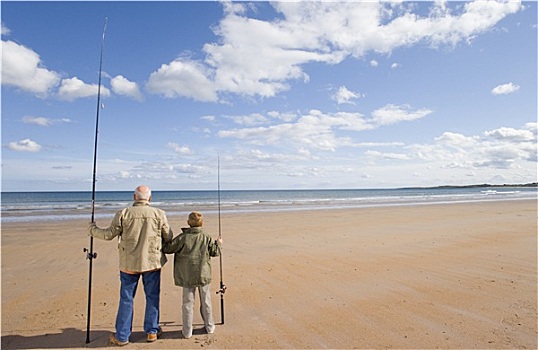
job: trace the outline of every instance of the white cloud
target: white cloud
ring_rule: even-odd
[[[182,155],[190,155],[193,153],[191,149],[187,146],[186,145],[180,146],[179,144],[170,142],[166,146],[174,150],[174,152],[175,152]]]
[[[391,160],[409,160],[410,156],[408,154],[402,153],[394,153],[386,152],[372,151],[370,150],[365,152],[365,155],[376,158],[379,158]]]
[[[339,104],[354,104],[353,99],[357,99],[362,97],[364,96],[359,93],[348,90],[345,86],[341,86],[336,93],[331,96],[331,98],[337,102]]]
[[[145,88],[151,93],[161,94],[168,98],[181,97],[188,97],[198,101],[211,102],[216,102],[218,98],[216,93],[214,83],[210,80],[211,73],[203,64],[187,59],[178,59],[168,64],[164,64],[155,72],[151,74]]]
[[[269,118],[259,113],[254,113],[250,115],[240,116],[234,116],[224,117],[235,121],[233,122],[240,125],[251,126],[267,124],[269,122]]]
[[[519,90],[520,86],[514,84],[510,82],[510,83],[499,85],[492,89],[491,93],[494,95],[504,95],[509,94],[515,92]]]
[[[479,168],[482,167],[491,167],[495,168],[506,169],[511,167],[515,164],[517,160],[526,158],[525,156],[519,148],[514,145],[510,144],[493,144],[488,147],[483,149],[484,158],[476,160],[472,165]]]
[[[536,136],[529,130],[519,130],[512,128],[503,127],[498,129],[484,132],[485,136],[491,137],[500,140],[523,141],[529,141],[534,140]]]
[[[249,150],[243,150],[238,153],[238,157],[242,159],[242,161],[248,160],[248,162],[256,162],[261,161],[266,162],[270,162],[282,164],[307,159],[311,159],[310,153],[303,150],[296,153],[271,153],[267,152],[257,149],[251,149]]]
[[[471,147],[475,146],[477,141],[478,137],[469,137],[461,134],[449,132],[445,132],[439,137],[434,140],[438,142],[445,145],[458,148],[465,147]]]
[[[402,121],[411,121],[423,118],[434,112],[428,109],[422,109],[414,111],[411,110],[410,106],[406,105],[397,105],[389,104],[381,108],[372,112],[372,116],[375,124],[380,125],[388,125],[396,123]]]
[[[371,60],[370,62],[370,66],[375,67],[377,67],[379,65],[378,61],[374,60]]]
[[[68,101],[72,101],[78,98],[83,98],[88,97],[97,96],[98,92],[98,84],[87,84],[82,81],[76,77],[72,78],[64,79],[63,78],[58,92],[59,97]],[[102,85],[101,87],[101,97],[105,97],[110,96],[110,90]]]
[[[117,94],[125,96],[130,97],[138,101],[142,101],[144,99],[142,94],[138,86],[135,82],[130,81],[121,75],[119,75],[111,79],[111,83],[112,91]]]
[[[409,46],[423,41],[435,46],[446,44],[453,45],[472,36],[489,30],[499,21],[507,15],[519,11],[521,4],[517,2],[478,2],[466,3],[462,9],[459,5],[452,6],[457,14],[448,8],[444,2],[435,2],[430,5],[431,10],[427,17],[414,13],[416,4],[397,3],[357,2],[334,3],[324,2],[312,2],[307,5],[303,2],[279,2],[274,6],[282,12],[289,27],[294,28],[306,38],[306,42],[325,49],[331,46],[361,58],[368,51],[389,53],[396,48]]]
[[[201,119],[204,120],[211,122],[214,122],[216,119],[216,117],[212,115],[208,115],[206,116],[202,116]]]
[[[36,117],[30,116],[26,116],[22,118],[23,123],[30,124],[34,124],[42,126],[48,126],[52,124],[52,122],[50,119],[43,117]]]
[[[43,117],[27,116],[22,117],[22,122],[26,124],[33,124],[41,126],[49,126],[53,124],[62,123],[70,123],[71,121],[70,119],[66,118],[54,119]]]
[[[525,123],[524,129],[531,131],[535,136],[536,137],[538,133],[538,123],[536,122]]]
[[[224,3],[225,16],[213,30],[219,38],[218,43],[208,43],[202,47],[207,57],[202,61],[195,61],[188,58],[180,58],[168,64],[164,64],[150,76],[147,86],[148,91],[168,97],[186,97],[201,101],[219,102],[219,95],[230,93],[247,96],[271,97],[290,88],[289,81],[296,80],[309,81],[309,77],[303,68],[305,64],[314,62],[337,64],[349,56],[360,58],[369,52],[390,53],[397,48],[406,47],[424,42],[434,47],[442,45],[455,45],[489,30],[503,18],[522,9],[519,2],[478,2],[454,5],[455,10],[450,9],[444,2],[433,2],[429,14],[423,17],[413,12],[416,5],[403,3],[351,2],[277,2],[271,3],[280,16],[272,20],[263,20],[247,17],[247,6]],[[377,65],[377,61],[371,61],[371,65]],[[395,7],[402,11],[394,11]]]
[[[486,168],[507,169],[516,167],[519,163],[529,161],[536,162],[536,134],[533,134],[530,130],[501,127],[501,128],[483,133],[484,137],[476,136],[469,136],[448,132],[443,133],[443,135],[435,139],[438,143],[429,149],[422,149],[424,154],[427,154],[432,159],[443,160],[447,162],[447,166],[465,168]]]
[[[271,97],[290,88],[289,81],[295,80],[310,81],[304,65],[313,62],[337,64],[349,56],[360,58],[369,52],[390,53],[395,49],[425,42],[435,47],[446,44],[454,45],[489,30],[504,17],[520,10],[523,6],[518,2],[476,2],[454,5],[452,10],[444,1],[431,3],[428,15],[419,15],[413,5],[404,3],[350,2],[339,3],[327,2],[276,2],[271,4],[279,14],[275,19],[263,20],[248,17],[248,9],[256,9],[256,4],[223,4],[225,15],[214,29],[219,41],[204,44],[205,59],[197,61],[184,56],[163,65],[149,76],[146,88],[150,93],[162,95],[167,98],[184,97],[206,102],[226,102],[225,95],[230,93],[246,96]],[[60,82],[59,74],[43,67],[38,54],[23,46],[10,41],[3,41],[2,84],[11,85],[45,98]],[[95,85],[88,85],[75,77],[61,81],[59,97],[68,100],[96,95]],[[139,86],[118,75],[111,83],[115,93],[142,100]],[[109,90],[103,87],[103,96],[110,95]],[[2,24],[3,34],[10,30]],[[378,61],[371,60],[371,65],[376,66]]]
[[[24,139],[22,140],[8,143],[8,147],[9,149],[14,151],[25,152],[39,152],[41,149],[41,145],[30,139]]]
[[[146,181],[160,181],[173,180],[174,183],[180,177],[185,177],[196,179],[209,172],[208,171],[207,167],[195,164],[187,163],[176,163],[169,161],[153,161],[149,162],[143,162],[139,164],[132,165],[128,172],[131,178],[135,177],[139,179],[143,179]]]
[[[33,93],[40,97],[46,97],[52,89],[56,87],[60,81],[60,77],[58,73],[49,70],[43,67],[39,55],[30,49],[11,41],[2,41],[2,85],[10,85],[27,92]]]
[[[32,93],[41,98],[49,97],[59,87],[57,92],[59,98],[71,101],[77,98],[93,96],[97,95],[97,84],[88,85],[75,77],[67,79],[61,79],[60,74],[54,71],[44,68],[39,55],[32,50],[24,46],[11,41],[2,41],[2,85],[11,85],[24,91]],[[101,86],[101,92],[102,96],[110,96],[110,91],[105,87]]]
[[[238,140],[233,153],[237,168],[250,173],[264,173],[270,170],[275,177],[311,178],[330,179],[337,184],[344,168],[341,164],[348,164],[350,173],[373,175],[369,183],[375,183],[378,176],[392,178],[392,186],[399,183],[417,183],[411,177],[418,175],[429,184],[446,183],[453,179],[456,183],[469,176],[484,182],[499,174],[514,179],[524,179],[531,175],[533,164],[537,162],[536,139],[536,123],[529,123],[521,128],[503,127],[476,135],[469,135],[446,131],[430,143],[418,144],[408,144],[400,142],[356,142],[362,139],[360,131],[383,127],[392,123],[411,121],[428,114],[412,110],[407,106],[391,106],[381,109],[388,114],[377,119],[365,117],[357,113],[323,113],[317,110],[312,110],[289,122],[278,122],[274,119],[271,125],[221,130],[217,136]],[[398,172],[398,168],[407,170],[400,179],[386,174]],[[313,173],[310,168],[318,168]]]
[[[276,146],[291,145],[298,148],[334,151],[341,147],[361,147],[365,145],[355,142],[348,136],[339,136],[344,131],[358,131],[370,130],[384,125],[393,124],[403,121],[412,121],[426,116],[432,112],[428,110],[412,111],[409,106],[401,106],[389,105],[373,112],[373,118],[367,119],[360,113],[339,112],[335,113],[324,113],[318,110],[312,110],[294,120],[262,127],[250,127],[218,131],[218,137],[233,138],[257,145],[272,145]]]
[[[298,114],[290,112],[285,112],[271,111],[266,114],[272,118],[286,122],[290,122],[296,119]]]
[[[218,132],[218,137],[236,138],[240,140],[244,140],[256,145],[290,145],[303,148],[310,148],[333,151],[341,145],[352,143],[349,139],[336,137],[333,128],[343,127],[352,125],[351,115],[343,116],[337,116],[327,115],[315,110],[313,110],[301,117],[294,123],[285,123],[277,124],[265,127],[257,127],[227,130],[222,130]]]
[[[11,31],[7,26],[6,27],[2,21],[1,26],[1,35],[8,35],[12,32]]]
[[[390,52],[394,47],[409,46],[421,41],[427,42],[434,47],[442,45],[455,45],[463,41],[468,43],[477,35],[489,30],[502,19],[508,15],[519,11],[522,7],[521,2],[492,2],[478,1],[466,3],[461,10],[454,10],[461,13],[455,14],[449,9],[444,1],[436,1],[433,6],[428,17],[421,17],[411,12],[406,12],[402,15],[392,19],[387,25],[382,28],[382,32],[376,45],[379,52]],[[457,4],[454,8],[460,8]]]

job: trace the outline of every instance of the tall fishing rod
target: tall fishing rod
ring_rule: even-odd
[[[223,282],[223,269],[222,250],[219,256],[220,274],[220,288],[216,294],[220,294],[221,321],[221,324],[224,324],[224,294],[226,290],[226,287]],[[218,189],[217,193],[218,197],[218,231],[219,233],[218,238],[221,239],[222,237],[221,224],[221,210],[220,187],[220,157],[218,157],[217,181],[218,185]]]
[[[103,54],[107,22],[108,18],[105,17],[104,29],[103,29],[101,46],[99,68],[97,104],[95,131],[93,167],[92,197],[91,204],[91,222],[94,223],[95,213],[95,204],[96,182],[97,156],[98,135],[99,125],[100,99],[102,70]],[[97,258],[97,253],[93,252],[93,237],[90,237],[90,249],[84,248],[83,251],[87,253],[86,257],[89,261],[89,274],[88,297],[87,322],[86,343],[90,343],[90,325],[91,303],[92,272],[93,259]]]

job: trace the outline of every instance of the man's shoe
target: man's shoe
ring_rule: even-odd
[[[115,334],[111,334],[109,340],[110,343],[114,345],[120,346],[124,346],[128,344],[130,342],[128,341],[122,341],[118,340],[115,336]]]
[[[148,333],[147,336],[147,342],[153,342],[157,340],[162,334],[163,332],[161,327],[159,327],[157,333]]]

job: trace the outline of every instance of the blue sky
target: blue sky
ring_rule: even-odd
[[[490,183],[524,183],[537,181],[537,4],[533,2],[370,2],[18,2],[2,1],[2,191],[91,190],[100,48],[104,21],[108,18],[103,59],[97,177],[97,190],[130,190],[142,182],[158,190],[216,189],[217,157],[221,165],[221,189],[382,188]]]

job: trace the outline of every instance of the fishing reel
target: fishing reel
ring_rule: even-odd
[[[227,288],[224,284],[221,284],[220,288],[216,293],[216,294],[220,294],[224,295]]]
[[[90,253],[88,249],[87,248],[83,248],[83,252],[87,253],[86,255],[86,259],[95,259],[97,258],[97,254],[96,252]]]

